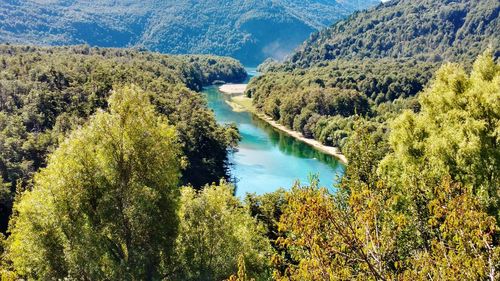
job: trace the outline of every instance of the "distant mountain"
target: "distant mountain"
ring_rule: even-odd
[[[339,59],[388,58],[408,58],[431,61],[449,60],[454,61],[466,60],[471,61],[480,53],[489,47],[496,51],[496,56],[500,55],[500,20],[499,16],[500,6],[500,0],[394,0],[382,4],[370,10],[356,13],[347,19],[319,32],[312,35],[294,55],[290,57],[290,62],[299,66],[309,66],[318,62]]]
[[[169,53],[207,53],[233,56],[248,64],[257,64],[267,57],[282,58],[301,43],[313,32],[325,27],[357,10],[376,5],[381,0],[207,0],[203,1],[189,0],[21,0],[1,0],[0,5],[0,42],[54,45],[80,44],[85,43],[93,46],[114,47],[141,47],[151,50]]]

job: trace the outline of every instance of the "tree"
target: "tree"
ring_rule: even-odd
[[[452,182],[447,178],[440,184],[431,189],[433,199],[425,203],[409,200],[409,195],[392,188],[376,177],[371,178],[364,175],[367,170],[363,169],[358,172],[348,168],[348,175],[335,195],[329,194],[326,189],[318,187],[318,183],[313,181],[310,186],[295,185],[291,192],[287,194],[287,202],[279,223],[280,237],[276,240],[288,255],[276,255],[273,259],[275,268],[274,277],[278,280],[482,280],[497,280],[500,251],[495,238],[499,233],[495,218],[484,211],[480,201],[472,192],[471,188]],[[377,159],[376,155],[364,151],[356,161],[371,163],[369,157]],[[361,147],[370,143],[362,140]],[[428,209],[428,213],[421,212],[420,209]],[[357,163],[356,167],[364,167]]]
[[[368,186],[362,184],[363,190],[354,189],[351,196],[343,192],[332,195],[324,188],[320,188],[317,181],[312,181],[310,186],[295,185],[287,197],[288,203],[280,220],[279,227],[281,235],[277,240],[278,244],[285,249],[289,256],[274,256],[273,261],[275,266],[274,277],[279,280],[387,280],[391,273],[389,266],[390,262],[385,255],[391,249],[385,249],[393,240],[389,234],[379,227],[384,211],[384,203],[382,195],[369,190]],[[356,207],[356,203],[363,204]]]
[[[179,194],[178,183],[180,175],[180,149],[174,128],[168,125],[165,118],[158,115],[145,94],[134,86],[116,89],[109,100],[110,107],[109,112],[98,112],[86,125],[72,133],[51,156],[47,167],[35,176],[33,189],[21,194],[14,207],[14,216],[10,226],[11,235],[8,239],[6,256],[18,274],[29,278],[46,280],[51,279],[74,278],[88,280],[150,280],[160,278],[162,265],[166,263],[173,250],[178,224],[176,214]]]
[[[499,147],[500,133],[500,66],[493,61],[491,52],[487,51],[475,61],[471,75],[467,75],[463,68],[454,64],[446,64],[438,71],[432,84],[419,98],[422,107],[420,113],[405,112],[394,122],[390,140],[393,152],[384,159],[381,170],[389,183],[395,186],[405,186],[419,193],[423,202],[433,199],[422,197],[432,188],[440,183],[444,177],[450,175],[452,181],[472,186],[474,194],[479,197],[490,214],[500,218],[500,190],[498,186],[500,179],[500,151]]]
[[[265,228],[250,216],[248,211],[233,194],[233,187],[224,182],[219,185],[206,186],[199,194],[193,188],[187,187],[183,188],[179,213],[180,226],[176,249],[176,267],[170,279],[179,280],[223,280],[238,271],[239,258],[242,257],[248,275],[259,280],[265,280],[267,275],[267,254],[270,250],[269,242],[265,237]]]
[[[470,77],[455,65],[446,65],[438,72],[436,80],[420,98],[422,109],[420,113],[405,112],[395,121],[390,136],[389,153],[384,157],[386,149],[364,125],[360,127],[347,144],[349,164],[338,191],[333,196],[313,182],[310,186],[295,186],[286,198],[287,202],[279,223],[280,236],[277,241],[291,254],[291,261],[279,256],[275,258],[275,278],[286,280],[498,280],[500,266],[499,230],[497,216],[499,156],[498,139],[500,79],[499,68],[493,61],[488,53],[478,58]]]
[[[157,111],[167,117],[170,124],[175,126],[187,165],[182,171],[182,184],[190,184],[197,188],[224,178],[229,178],[227,158],[229,151],[238,140],[238,133],[235,127],[218,125],[213,114],[207,107],[204,96],[191,90],[201,90],[204,85],[211,85],[214,80],[237,81],[247,75],[242,65],[234,59],[203,55],[170,56],[128,49],[89,48],[85,46],[59,47],[0,46],[0,58],[7,61],[7,67],[1,71],[0,90],[0,182],[4,183],[3,188],[7,193],[0,194],[0,232],[6,233],[14,196],[17,189],[22,190],[28,185],[37,171],[47,165],[47,157],[67,135],[71,130],[80,126],[95,112],[108,107],[108,98],[114,85],[138,84],[150,98]]]

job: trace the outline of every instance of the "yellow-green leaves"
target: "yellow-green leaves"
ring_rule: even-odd
[[[264,235],[264,230],[248,212],[233,194],[233,187],[223,181],[219,186],[207,186],[199,193],[189,187],[183,188],[179,213],[180,224],[179,235],[176,245],[176,264],[173,268],[172,280],[223,280],[238,271],[239,256],[243,257],[248,275],[257,279],[265,277],[267,273],[266,266],[270,246]]]
[[[404,112],[393,122],[390,137],[391,151],[382,161],[384,148],[378,145],[373,134],[361,125],[346,145],[350,161],[340,187],[334,196],[314,184],[310,187],[296,187],[288,194],[286,206],[279,225],[281,232],[277,242],[290,254],[273,257],[276,278],[286,280],[499,280],[500,254],[498,239],[500,151],[498,141],[500,113],[500,72],[490,55],[486,53],[478,59],[470,76],[456,65],[449,64],[442,67],[433,83],[419,98],[423,108],[418,113]]]
[[[500,196],[498,189],[500,178],[500,155],[498,134],[500,122],[500,67],[493,61],[491,53],[485,52],[476,62],[470,77],[460,66],[453,64],[447,64],[438,71],[436,78],[427,90],[420,95],[421,112],[417,113],[406,112],[394,122],[390,140],[393,151],[383,162],[381,172],[387,175],[389,183],[410,188],[429,183],[429,187],[439,184],[443,177],[450,175],[453,181],[472,185],[476,194],[480,194],[485,205],[489,208],[498,209]]]
[[[71,277],[94,280],[105,279],[148,279],[161,277],[160,264],[172,253],[177,227],[178,184],[180,173],[180,149],[174,128],[167,124],[166,119],[156,114],[146,95],[135,86],[115,89],[109,101],[111,112],[99,112],[83,127],[75,131],[52,155],[46,168],[36,175],[33,190],[25,192],[15,204],[15,215],[10,228],[12,234],[8,240],[8,256],[19,275],[35,279],[49,279]]]

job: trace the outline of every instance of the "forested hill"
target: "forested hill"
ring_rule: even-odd
[[[237,130],[230,126],[226,128],[217,125],[214,115],[206,106],[206,102],[200,94],[188,89],[200,90],[202,86],[217,80],[238,82],[247,77],[242,65],[234,59],[204,55],[196,56],[173,56],[123,49],[89,48],[85,46],[44,48],[27,46],[4,46],[0,47],[0,231],[5,231],[17,187],[27,188],[34,173],[46,164],[47,156],[69,132],[85,123],[90,116],[102,109],[107,110],[109,96],[118,88],[134,85],[147,95],[159,113],[167,117],[169,124],[174,126],[182,148],[182,156],[186,165],[181,178],[183,182],[197,187],[228,177],[226,166],[228,149],[232,147],[238,137]]]
[[[251,81],[247,91],[257,109],[284,125],[328,145],[343,147],[353,130],[355,122],[360,116],[372,121],[373,129],[383,135],[391,119],[405,108],[417,112],[421,106],[414,97],[425,88],[438,68],[446,62],[455,62],[470,68],[474,59],[489,48],[494,58],[500,56],[500,2],[496,0],[473,1],[465,0],[394,0],[380,5],[368,11],[355,13],[348,19],[312,36],[296,53],[283,63],[269,61],[260,66],[265,74]]]
[[[413,58],[430,61],[457,61],[466,60],[470,62],[480,53],[489,46],[494,50],[499,50],[500,42],[500,2],[496,0],[471,1],[467,0],[394,0],[382,4],[370,10],[356,13],[346,20],[339,22],[331,27],[311,36],[289,60],[297,66],[309,66],[315,63],[326,60],[376,58],[388,57],[393,58]]]
[[[114,47],[134,46],[167,53],[205,53],[234,56],[247,64],[257,64],[267,57],[280,58],[295,48],[313,32],[349,15],[356,10],[366,8],[378,4],[380,0],[339,0],[335,1],[315,0],[300,1],[294,0],[211,0],[203,1],[181,0],[175,1],[143,0],[103,0],[99,1],[83,0],[4,0],[0,2],[0,42],[60,45],[88,43],[93,46]]]

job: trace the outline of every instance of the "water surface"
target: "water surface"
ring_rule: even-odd
[[[208,101],[208,105],[214,112],[219,123],[235,123],[238,127],[242,138],[237,151],[229,157],[232,164],[231,174],[236,180],[236,195],[241,197],[248,193],[262,194],[273,191],[281,187],[288,189],[299,179],[302,183],[308,183],[311,174],[318,174],[321,185],[332,188],[342,174],[344,166],[333,157],[318,151],[306,144],[297,140],[278,130],[247,112],[234,112],[225,101],[226,96],[218,91],[216,86],[205,88],[204,92]],[[252,70],[247,71],[252,74]]]

